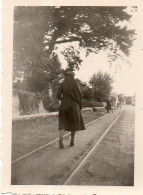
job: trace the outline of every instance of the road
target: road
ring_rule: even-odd
[[[66,137],[64,141],[65,146],[66,147],[62,150],[58,148],[58,143],[55,143],[32,155],[12,165],[12,184],[15,185],[62,185],[82,160],[105,132],[112,122],[116,119],[119,114],[123,111],[117,122],[113,125],[109,131],[101,141],[96,148],[89,157],[78,172],[73,177],[68,184],[73,185],[133,185],[134,167],[134,107],[128,106],[124,111],[123,110],[124,108],[117,110],[113,113],[106,114],[102,119],[98,120],[89,126],[87,127],[86,131],[78,132],[76,134],[75,143],[75,147],[69,147],[70,137]]]

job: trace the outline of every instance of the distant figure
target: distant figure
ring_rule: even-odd
[[[74,73],[71,71],[69,71],[64,74],[64,81],[61,83],[57,93],[57,97],[61,102],[59,110],[59,127],[60,133],[59,146],[60,148],[64,148],[63,139],[63,137],[65,130],[70,131],[71,131],[71,138],[70,147],[74,146],[74,141],[75,131],[81,130],[85,130],[85,128],[83,120],[81,113],[82,106],[81,103],[81,93],[77,83],[76,82],[74,78]]]
[[[106,107],[105,107],[108,113],[111,111],[113,112],[111,100],[109,98],[106,103],[107,104]]]
[[[117,106],[117,107],[121,109],[121,105],[118,101]]]

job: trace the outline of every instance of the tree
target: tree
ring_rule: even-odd
[[[109,97],[111,93],[112,89],[112,85],[113,81],[109,74],[108,73],[104,73],[104,74],[99,71],[99,72],[93,75],[89,82],[90,86],[91,85],[93,92],[93,98],[97,100],[98,101],[106,101]]]
[[[13,84],[16,86],[25,90],[36,92],[38,91],[42,91],[46,89],[53,88],[51,89],[55,88],[56,85],[57,87],[58,81],[62,78],[61,71],[62,73],[61,66],[61,65],[58,59],[57,55],[53,54],[49,60],[48,63],[44,63],[43,61],[42,65],[39,65],[38,62],[33,65],[33,63],[29,63],[23,64],[24,74],[24,75],[22,74],[24,82],[21,82],[20,81],[19,86],[17,86],[17,82]],[[19,74],[19,71],[18,72]],[[24,86],[23,84],[24,83]]]
[[[111,95],[110,99],[111,97],[111,102],[116,102],[116,96],[115,95]]]
[[[101,49],[105,49],[109,48],[117,54],[119,49],[120,50],[127,55],[129,54],[129,50],[132,44],[134,32],[133,30],[128,30],[127,27],[121,27],[118,23],[122,21],[129,20],[131,16],[125,11],[126,7],[70,7],[66,7],[60,6],[62,7],[54,7],[51,10],[51,17],[53,17],[53,21],[45,36],[46,46],[48,46],[47,53],[50,54],[53,50],[55,45],[63,43],[68,42],[78,41],[81,47],[87,48],[87,52],[93,52],[98,53]]]
[[[118,96],[118,100],[120,104],[124,103],[124,98],[125,100],[124,94],[119,94]]]
[[[125,96],[125,100],[126,104],[131,105],[132,103],[132,101],[133,97],[129,96]]]
[[[15,7],[14,18],[14,75],[14,79],[19,76],[19,72],[26,74],[33,72],[34,68],[34,73],[37,77],[41,77],[38,73],[45,75],[45,71],[52,65],[51,61],[50,61],[53,55],[56,56],[56,46],[60,44],[76,42],[79,43],[79,46],[86,49],[87,53],[93,52],[98,53],[102,49],[110,49],[112,56],[113,61],[120,56],[120,52],[124,53],[125,55],[129,55],[130,48],[132,44],[134,37],[134,30],[128,30],[127,27],[121,27],[118,22],[126,21],[130,21],[131,15],[126,12],[126,7],[98,7],[85,7],[74,6],[68,7],[69,6],[54,7],[50,6],[46,7],[34,7],[30,6],[26,7],[22,6],[19,7]],[[71,54],[68,50],[64,54],[67,61],[70,67],[74,68],[78,68],[81,62],[78,52],[73,51]],[[51,77],[53,73],[53,69],[50,73]],[[68,52],[70,56],[66,57]],[[31,76],[32,79],[32,73]]]
[[[87,100],[91,100],[93,96],[93,91],[91,87],[88,87],[90,86],[86,83],[81,81],[82,80],[76,79],[77,82],[80,88],[82,95],[82,99]]]
[[[67,70],[69,70],[73,71],[75,69],[79,69],[79,67],[82,61],[79,54],[80,54],[80,52],[76,50],[75,49],[73,46],[69,46],[71,47],[67,47],[65,50],[61,52],[64,56],[64,57],[67,62],[68,66]]]

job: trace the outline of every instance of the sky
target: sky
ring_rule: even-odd
[[[82,63],[80,67],[80,70],[76,70],[75,73],[75,78],[79,78],[80,80],[84,82],[88,82],[94,73],[98,73],[96,71],[107,72],[110,74],[114,81],[113,86],[113,90],[112,92],[120,94],[121,93],[122,93],[127,96],[131,96],[135,95],[136,91],[136,83],[134,82],[136,75],[136,54],[139,48],[140,48],[140,44],[138,39],[138,35],[140,32],[140,24],[139,26],[138,21],[141,17],[140,16],[141,10],[138,10],[134,15],[131,20],[130,24],[128,24],[128,28],[135,29],[137,34],[137,39],[133,42],[133,46],[131,49],[131,53],[127,60],[131,63],[128,63],[121,60],[119,60],[113,63],[111,68],[109,62],[108,63],[107,53],[102,51],[98,54],[94,54],[92,53],[87,57],[85,57],[85,54],[83,50],[81,53],[83,62]],[[66,68],[66,64],[65,64],[63,59],[61,58],[63,68]],[[68,45],[62,45],[63,48]],[[75,47],[77,47],[76,45],[75,43]]]
[[[76,71],[75,77],[79,78],[80,79],[85,82],[88,82],[94,73],[98,72],[99,71],[104,72],[102,73],[108,72],[113,79],[113,92],[118,93],[123,93],[126,95],[132,95],[135,93],[135,89],[134,76],[134,68],[133,64],[131,67],[129,64],[124,63],[120,61],[119,64],[122,67],[116,67],[116,63],[113,64],[111,68],[106,54],[107,53],[102,52],[101,53],[97,55],[93,54],[90,55],[83,63],[79,71]]]

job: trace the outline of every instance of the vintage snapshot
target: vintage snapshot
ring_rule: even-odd
[[[137,58],[140,54],[142,48],[140,41],[141,24],[138,23],[142,9],[137,5],[85,5],[39,5],[24,4],[22,5],[13,5],[11,23],[12,31],[11,56],[11,71],[10,72],[11,84],[8,89],[11,95],[11,120],[11,129],[6,130],[11,144],[10,150],[7,154],[9,161],[7,179],[12,193],[33,193],[31,186],[35,186],[34,193],[55,194],[84,194],[88,195],[93,194],[112,194],[112,190],[118,194],[126,189],[133,194],[136,189],[136,157],[138,154],[135,137],[139,136],[135,120],[138,115],[136,114],[138,93],[137,86],[137,65],[139,66],[141,59]],[[54,191],[55,188],[64,188],[68,191]],[[80,193],[71,191],[73,187],[80,189]],[[43,191],[35,190],[42,185]],[[93,191],[89,191],[83,190],[85,186]],[[107,190],[101,191],[106,187]]]

